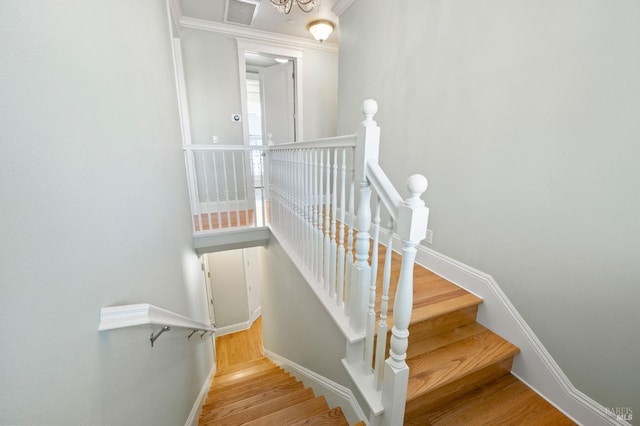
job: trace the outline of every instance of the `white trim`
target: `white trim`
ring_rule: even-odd
[[[262,315],[262,310],[260,305],[254,312],[250,312],[250,320],[249,320],[251,324]]]
[[[141,304],[136,304],[105,307],[101,308],[100,321],[98,330],[103,331],[134,326],[147,325],[157,325],[177,327],[210,331],[217,331],[212,325],[196,321],[188,317],[145,303]]]
[[[292,59],[294,63],[295,85],[294,101],[296,118],[295,125],[295,131],[296,141],[303,141],[303,112],[304,108],[303,103],[303,51],[298,47],[285,45],[281,43],[267,40],[257,40],[238,38],[236,39],[239,65],[239,75],[241,94],[241,107],[245,123],[243,127],[245,145],[249,146],[248,121],[248,117],[246,101],[246,69],[244,56],[245,52],[264,53],[281,57],[288,57]]]
[[[261,316],[261,307],[258,311],[260,312],[256,311],[257,315],[249,320],[227,326],[221,327],[216,327],[216,337],[221,337],[221,336],[247,330],[252,326],[256,319]]]
[[[338,52],[338,45],[326,42],[320,43],[315,40],[263,31],[252,28],[244,27],[183,16],[180,20],[180,23],[183,28],[190,28],[216,32],[244,38],[263,41],[293,48],[312,49],[334,52]]]
[[[221,336],[238,332],[248,330],[251,325],[250,321],[244,321],[244,322],[233,324],[228,326],[220,327],[216,327],[216,337],[221,337]]]
[[[483,299],[479,308],[477,321],[517,346],[521,352],[514,360],[512,373],[557,408],[578,423],[591,426],[610,425],[629,425],[629,423],[617,419],[606,411],[605,407],[575,388],[493,278],[489,275],[419,244],[417,248],[416,263]],[[400,240],[394,236],[394,250],[401,246]],[[381,235],[388,235],[388,231],[382,228],[380,241],[387,241]]]
[[[264,355],[269,358],[275,363],[291,373],[306,386],[311,387],[317,395],[324,395],[330,407],[340,406],[350,425],[362,420],[368,425],[367,417],[360,406],[352,391],[348,388],[330,380],[325,377],[310,370],[271,351],[264,349]]]
[[[212,380],[216,372],[216,364],[215,359],[212,368],[208,376],[204,382],[198,395],[195,401],[191,411],[185,423],[185,426],[198,426],[198,419],[200,414],[207,395]]]
[[[334,6],[333,5],[332,11],[335,15],[339,17],[351,6],[354,1],[355,0],[338,0]]]
[[[182,16],[181,6],[180,5],[179,0],[167,0],[167,4],[170,20],[169,25],[170,23],[170,30],[173,37],[178,38],[179,36],[180,24],[180,20]]]

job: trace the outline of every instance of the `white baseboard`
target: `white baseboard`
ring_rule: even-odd
[[[292,374],[307,386],[312,388],[315,394],[325,396],[330,407],[340,406],[345,416],[350,424],[354,424],[362,420],[367,423],[367,418],[365,414],[351,390],[322,376],[279,355],[265,349],[264,354],[274,362]]]
[[[214,362],[211,370],[208,376],[205,380],[203,384],[199,394],[185,423],[185,426],[197,426],[199,416],[210,386],[212,379],[215,374],[216,370],[216,363],[214,358]]]
[[[220,327],[216,327],[216,338],[224,335],[247,330],[251,327],[252,322],[248,321],[243,322],[234,324],[228,326]]]
[[[426,247],[420,244],[417,248],[416,263],[483,299],[478,312],[478,322],[519,347],[521,352],[514,360],[512,373],[557,408],[578,423],[591,426],[610,425],[631,426],[626,422],[618,419],[603,406],[575,388],[519,313],[496,282],[493,277]],[[401,246],[400,240],[394,236],[394,249],[398,250]],[[388,231],[381,229],[381,241],[386,241],[387,237],[382,238]]]

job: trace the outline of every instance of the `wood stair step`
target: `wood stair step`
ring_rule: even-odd
[[[305,401],[310,400],[315,398],[312,390],[307,388],[290,393],[286,395],[259,403],[241,412],[232,414],[223,418],[213,419],[203,418],[198,424],[202,426],[214,425],[225,426],[237,426],[251,422],[258,419],[265,418],[274,413]],[[278,424],[277,422],[270,424]]]
[[[219,388],[223,387],[230,383],[240,383],[244,381],[252,381],[262,376],[277,372],[283,371],[282,369],[274,364],[268,365],[267,363],[263,365],[255,366],[220,376],[215,376],[211,384],[210,389]]]
[[[404,421],[406,426],[438,425],[463,425],[472,424],[476,426],[504,425],[523,426],[552,425],[556,426],[575,425],[572,421],[519,380],[509,373],[452,401],[447,404],[412,419]]]
[[[216,371],[215,377],[217,377],[236,372],[252,367],[262,365],[269,365],[271,366],[276,365],[272,361],[267,358],[263,356],[263,357],[258,358],[239,364],[228,366],[224,368],[220,369]]]
[[[206,414],[201,417],[202,420],[211,420],[224,418],[243,411],[257,404],[291,394],[297,391],[304,389],[304,385],[300,382],[296,382],[286,385],[273,388],[251,395],[246,395],[242,399],[232,402],[228,400],[223,404],[215,406],[213,405],[205,406],[209,408]]]
[[[410,370],[407,398],[406,411],[410,418],[440,404],[450,401],[475,388],[506,374],[510,371],[514,355],[518,354],[520,349],[478,324],[472,324],[438,336],[441,340],[434,344],[439,347],[406,360]]]
[[[300,421],[291,426],[350,426],[344,415],[340,407],[335,408]]]
[[[298,421],[306,419],[329,410],[329,407],[325,398],[322,396],[306,400],[302,402],[292,405],[280,410],[246,423],[247,426],[262,426],[285,425],[290,425],[294,424]]]
[[[222,392],[210,393],[206,402],[202,405],[206,409],[214,409],[228,403],[232,403],[272,389],[290,385],[297,383],[296,378],[287,374],[280,374],[271,378],[259,380],[253,383],[246,383],[241,386],[230,386]]]

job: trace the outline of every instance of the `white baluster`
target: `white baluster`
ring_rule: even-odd
[[[400,207],[398,213],[398,234],[402,242],[402,259],[400,275],[394,303],[394,325],[392,329],[390,348],[390,357],[386,360],[383,391],[384,420],[386,424],[402,424],[408,383],[408,367],[405,361],[409,334],[408,328],[410,321],[413,304],[413,271],[417,245],[426,235],[428,211],[420,197],[427,187],[427,180],[422,175],[412,175],[407,182],[407,187],[411,195]]]
[[[371,266],[371,276],[369,294],[369,301],[366,326],[365,343],[364,369],[366,374],[371,373],[372,369],[374,348],[375,321],[376,319],[375,309],[376,293],[376,287],[378,264],[379,235],[380,211],[380,200],[376,195],[375,204],[375,211],[373,219],[373,240]]]
[[[233,184],[235,201],[234,199],[236,220],[237,222],[236,226],[240,227],[240,203],[239,198],[237,178],[236,165],[236,151],[231,151],[232,163]],[[246,197],[248,202],[247,194],[245,194],[245,199]],[[229,203],[229,207],[231,207],[231,203]]]
[[[322,193],[323,171],[323,158],[321,149],[316,149],[315,152],[316,174],[316,188],[314,192],[315,196],[315,202],[317,206],[316,213],[316,251],[318,259],[316,275],[317,281],[322,281],[323,267],[323,241],[322,226],[323,228],[322,219]]]
[[[354,292],[357,287],[354,284],[352,278],[352,270],[354,262],[354,255],[353,251],[354,239],[354,222],[355,218],[354,205],[355,193],[354,189],[355,181],[355,170],[353,167],[351,170],[349,182],[349,214],[346,261],[345,282],[345,314],[350,316],[354,309],[353,304],[354,304],[357,296]]]
[[[389,233],[386,248],[384,267],[383,271],[382,288],[380,316],[380,320],[378,325],[374,374],[374,383],[377,390],[381,390],[384,368],[384,364],[386,353],[386,338],[388,330],[387,320],[390,282],[391,272],[391,264],[393,248],[393,234],[395,229],[395,225],[391,219],[389,229]]]
[[[249,212],[250,200],[252,199],[255,201],[255,192],[253,189],[253,182],[249,181],[253,179],[253,171],[250,175],[252,179],[248,179],[247,168],[247,162],[249,161],[252,166],[252,152],[250,149],[241,151],[242,176],[241,174],[244,189],[245,199],[245,208],[244,210],[245,222],[248,227],[250,224]],[[254,226],[258,225],[257,224],[256,210],[257,208],[256,203],[254,202]],[[248,160],[246,159],[248,154]],[[240,223],[240,218],[238,218],[238,219]]]
[[[212,230],[212,221],[211,212],[209,191],[207,173],[207,167],[204,152],[201,154],[202,172],[204,189],[205,201],[205,210],[207,215],[208,221],[208,230]],[[215,174],[215,162],[214,167],[213,173]],[[204,228],[200,229],[204,231]]]
[[[307,177],[306,182],[306,188],[305,188],[307,207],[307,215],[308,215],[306,227],[307,227],[307,235],[305,243],[308,256],[308,263],[310,271],[313,275],[315,258],[313,256],[314,247],[313,243],[314,241],[315,223],[314,225],[315,218],[314,214],[313,191],[313,171],[312,150],[307,148],[306,153],[306,169],[305,173]]]
[[[225,200],[224,200],[227,219],[227,227],[231,227],[231,223],[230,200],[230,193],[228,180],[227,167],[227,159],[226,153],[224,150],[222,153],[223,161],[223,165],[224,187],[224,196]]]
[[[331,175],[330,154],[330,150],[326,149],[327,152],[325,168],[325,175],[326,179],[325,188],[325,203],[324,207],[325,223],[324,236],[325,234],[324,245],[324,288],[330,291],[330,269],[331,265],[330,256],[330,179]]]
[[[337,204],[337,178],[338,162],[337,149],[334,149],[333,155],[332,174],[332,185],[331,208],[331,236],[330,259],[330,297],[336,297],[337,284],[336,275],[336,263],[337,251],[336,234],[337,226],[336,222],[337,210],[336,212]]]
[[[354,311],[350,318],[350,324],[353,329],[357,331],[363,331],[365,327],[365,320],[368,302],[367,291],[369,288],[371,269],[368,260],[371,214],[370,205],[371,191],[369,183],[365,180],[360,182],[360,199],[358,211],[358,232],[356,236],[356,260],[353,270],[354,274],[353,285],[357,287],[354,307]]]
[[[338,252],[337,256],[338,260],[337,275],[337,293],[338,297],[336,299],[338,306],[342,306],[344,299],[344,287],[345,279],[344,275],[345,251],[344,245],[345,231],[345,212],[346,208],[345,204],[346,178],[346,149],[343,147],[341,156],[342,156],[340,180],[340,201],[339,208],[340,212],[339,227],[339,233]]]

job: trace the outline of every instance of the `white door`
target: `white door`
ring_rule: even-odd
[[[202,269],[204,273],[206,292],[208,301],[208,305],[210,324],[215,325],[215,318],[213,296],[213,291],[211,279],[211,275],[209,265],[208,256],[204,255],[201,259],[201,263]]]
[[[260,259],[257,247],[243,249],[244,255],[244,264],[247,289],[250,323],[252,323],[261,315],[260,282],[261,273],[260,272]]]
[[[292,142],[296,140],[295,130],[294,77],[293,61],[287,61],[289,62],[260,69],[261,104],[262,108],[263,130],[262,134],[265,139],[271,134],[272,142],[277,143]]]

